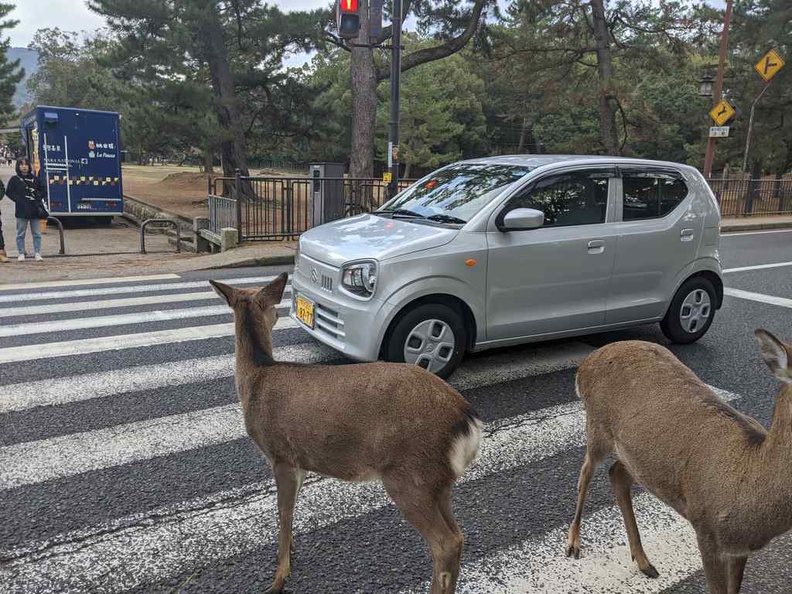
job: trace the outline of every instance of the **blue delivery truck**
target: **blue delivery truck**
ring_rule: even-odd
[[[123,196],[121,172],[120,124],[119,113],[73,108],[38,106],[23,117],[21,130],[24,145],[33,170],[47,190],[48,207],[53,216],[60,218],[77,217],[94,217],[109,223],[113,216],[123,214]]]

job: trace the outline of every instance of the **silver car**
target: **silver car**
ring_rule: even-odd
[[[469,351],[593,333],[657,322],[670,340],[681,343],[695,342],[706,333],[723,298],[719,251],[720,208],[702,175],[691,167],[673,163],[609,157],[553,156],[505,156],[462,161],[443,168],[415,183],[374,212],[322,225],[301,235],[294,274],[291,316],[312,336],[353,359],[363,361],[382,359],[416,363],[443,377],[450,375]]]

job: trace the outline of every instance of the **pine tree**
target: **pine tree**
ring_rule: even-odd
[[[10,39],[1,37],[4,30],[13,28],[18,24],[17,20],[6,19],[8,15],[16,6],[12,4],[0,3],[0,121],[5,122],[15,114],[16,110],[13,104],[12,99],[18,85],[26,73],[21,69],[19,59],[9,63],[7,53],[10,48]]]

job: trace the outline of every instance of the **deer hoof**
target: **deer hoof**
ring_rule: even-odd
[[[659,572],[650,564],[647,568],[641,569],[641,572],[645,575],[650,578],[655,579],[659,577]]]
[[[580,547],[576,545],[569,545],[566,550],[566,556],[569,557],[574,557],[575,559],[579,559],[580,557]]]

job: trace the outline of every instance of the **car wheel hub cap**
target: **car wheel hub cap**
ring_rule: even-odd
[[[447,323],[441,320],[433,319],[421,322],[408,334],[404,348],[404,360],[408,363],[416,364],[434,373],[438,372],[449,363],[453,356],[455,349],[455,339],[453,331]]]
[[[697,332],[702,328],[709,318],[711,313],[711,303],[709,295],[704,289],[698,289],[693,291],[684,299],[680,312],[680,323],[683,330],[692,334]]]

